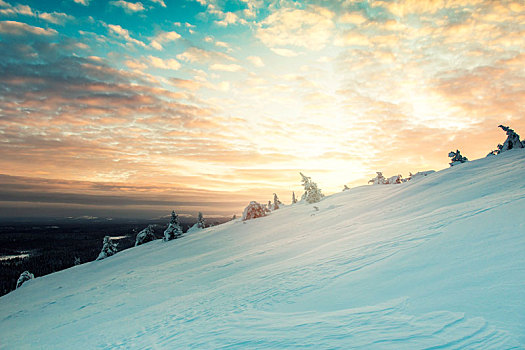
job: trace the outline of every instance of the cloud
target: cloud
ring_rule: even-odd
[[[223,19],[219,21],[215,21],[216,24],[220,26],[227,26],[232,24],[241,23],[245,23],[245,21],[239,18],[235,13],[231,12],[227,12],[222,16],[224,17]]]
[[[271,52],[272,51],[278,55],[286,57],[295,57],[299,55],[300,55],[300,53],[289,49],[283,48],[271,48]]]
[[[162,7],[166,8],[166,4],[165,4],[164,0],[150,0],[150,1],[159,5]]]
[[[90,0],[72,0],[76,3],[84,6],[88,6],[90,2]]]
[[[195,215],[198,211],[202,211],[209,215],[229,215],[238,211],[251,199],[247,195],[234,193],[234,199],[231,192],[201,190],[169,185],[131,184],[124,182],[79,181],[37,177],[11,176],[0,174],[0,205],[3,213],[2,218],[6,218],[9,212],[14,216],[37,216],[44,210],[45,215],[65,218],[69,216],[85,216],[112,217],[126,217],[148,219],[169,214],[174,207],[178,213]]]
[[[3,1],[0,4],[0,15],[9,16],[28,16],[46,21],[55,24],[63,25],[67,20],[73,19],[73,17],[65,13],[57,12],[50,13],[39,11],[34,11],[30,6],[17,4],[19,5],[14,6]]]
[[[258,67],[263,67],[265,65],[262,59],[258,56],[248,56],[247,59],[249,61],[255,66]]]
[[[297,9],[283,8],[274,12],[261,22],[259,27],[256,33],[256,37],[269,47],[274,48],[280,46],[292,46],[301,47],[313,50],[321,50],[329,42],[333,35],[333,31],[335,26],[333,21],[334,13],[327,9],[320,7],[311,6],[306,9]]]
[[[131,13],[140,12],[146,10],[141,2],[138,2],[134,3],[122,0],[119,0],[115,1],[111,1],[108,3],[116,7],[120,7],[124,9],[126,12]]]
[[[224,53],[214,51],[210,51],[202,49],[195,47],[191,47],[184,52],[176,56],[178,60],[194,63],[212,63],[227,62],[236,61],[236,59]]]
[[[181,66],[181,65],[177,60],[173,59],[163,59],[158,57],[152,56],[148,56],[149,61],[150,65],[156,68],[172,70],[178,70]]]
[[[219,63],[210,65],[210,69],[213,70],[218,71],[235,72],[242,71],[243,69],[243,67],[239,65],[235,64],[217,64]]]
[[[46,29],[39,27],[29,25],[25,23],[13,21],[0,21],[0,33],[4,34],[20,36],[31,34],[36,35],[49,36],[57,34],[57,31],[53,29]]]
[[[110,32],[124,39],[128,44],[132,44],[137,45],[142,47],[146,47],[147,45],[143,42],[136,39],[132,38],[128,30],[123,28],[119,25],[108,24],[107,26]]]
[[[345,13],[339,17],[339,22],[344,23],[352,24],[356,25],[360,25],[366,22],[368,20],[361,13],[355,12],[351,12],[349,13]]]
[[[158,50],[163,50],[163,48],[162,44],[175,41],[182,37],[181,36],[181,35],[174,31],[171,31],[167,32],[159,32],[156,36],[151,39],[151,41],[150,45],[154,48]]]

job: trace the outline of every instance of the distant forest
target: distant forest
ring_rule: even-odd
[[[113,237],[126,236],[118,241],[118,251],[134,247],[136,234],[150,224],[153,224],[155,235],[161,239],[167,223],[165,219],[159,222],[119,223],[82,222],[76,223],[47,224],[24,223],[5,224],[0,226],[0,257],[27,253],[30,257],[0,260],[0,296],[6,294],[15,289],[17,280],[21,273],[27,270],[34,274],[35,278],[65,269],[74,266],[76,261],[82,264],[96,259],[101,250],[104,236],[108,235]],[[184,233],[194,222],[181,223]],[[227,221],[229,219],[214,219],[214,225]]]

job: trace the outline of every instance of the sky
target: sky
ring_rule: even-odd
[[[326,194],[338,192],[345,186],[362,186],[380,170],[387,176],[447,168],[449,151],[458,149],[470,159],[482,158],[506,138],[497,126],[504,123],[525,136],[525,1],[437,0],[361,1],[164,0],[116,1],[86,0],[27,1],[0,0],[0,220],[9,217],[70,217],[84,216],[150,218],[166,216],[173,209],[186,216],[202,211],[207,216],[239,214],[251,200],[266,202],[276,193],[284,203],[290,203],[292,192],[302,194],[299,171],[311,177]]]

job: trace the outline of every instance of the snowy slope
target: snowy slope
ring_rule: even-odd
[[[309,205],[302,203],[276,211],[267,217],[246,222],[234,221],[170,242],[157,241],[124,251],[107,259],[82,265],[28,282],[22,288],[0,298],[0,349],[36,348],[59,349],[127,348],[214,349],[314,348],[410,349],[430,348],[471,349],[525,348],[525,150],[513,150],[499,155],[462,164],[405,184],[359,187],[326,198],[318,204],[318,213]]]

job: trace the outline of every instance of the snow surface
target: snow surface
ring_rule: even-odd
[[[100,348],[219,349],[311,348],[320,349],[504,349],[525,348],[525,150],[512,150],[499,155],[465,163],[429,175],[417,181],[391,186],[362,186],[327,197],[317,204],[319,211],[303,202],[272,212],[269,216],[244,222],[237,220],[168,242],[158,240],[119,253],[106,259],[85,264],[26,282],[21,288],[0,298],[0,348],[91,349]]]

